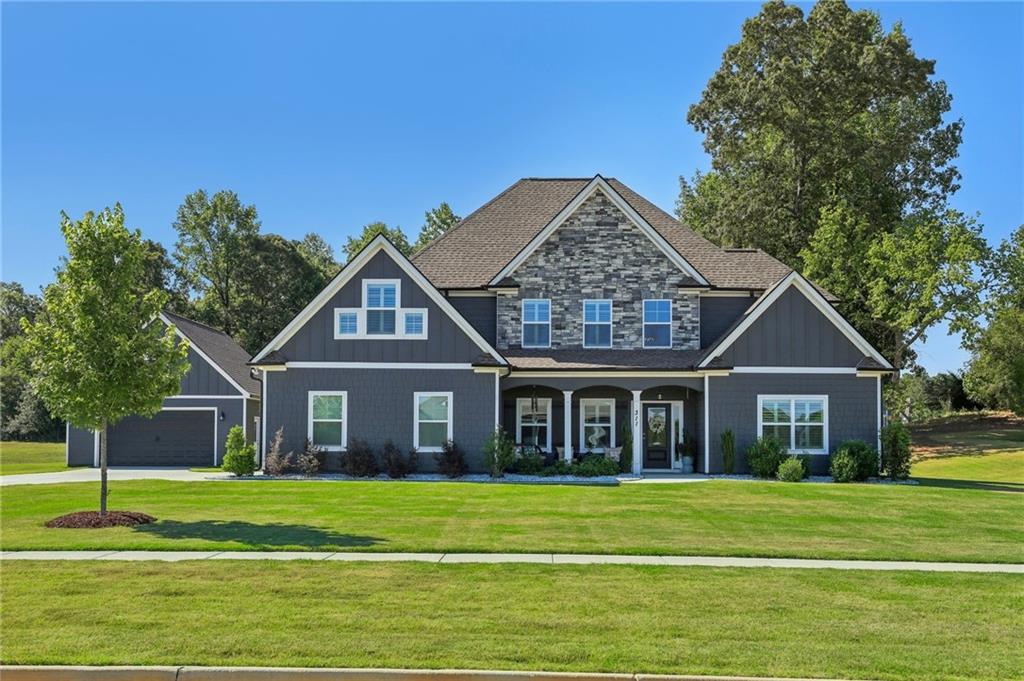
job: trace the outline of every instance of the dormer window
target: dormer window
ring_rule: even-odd
[[[335,308],[334,338],[338,340],[353,339],[372,339],[377,340],[400,339],[412,339],[423,340],[427,339],[428,313],[426,308],[401,308],[401,281],[397,279],[363,279],[362,284],[362,306],[358,308]]]

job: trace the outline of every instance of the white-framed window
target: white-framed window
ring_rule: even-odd
[[[522,304],[522,348],[546,348],[550,347],[551,320],[549,299],[523,299]]]
[[[601,300],[583,300],[583,348],[612,348],[612,301],[607,299]]]
[[[775,437],[791,452],[810,454],[828,454],[828,396],[771,395],[758,395],[758,432],[761,437]]]
[[[347,391],[308,391],[308,427],[307,436],[314,445],[330,451],[343,451],[347,446]]]
[[[453,397],[452,392],[414,392],[414,448],[422,452],[436,452],[441,451],[445,440],[453,440],[453,413],[452,409]]]
[[[580,399],[580,441],[582,451],[603,452],[606,447],[616,447],[615,420],[615,400],[611,398]]]
[[[425,338],[427,333],[427,309],[402,309],[402,333],[405,338]]]
[[[392,336],[396,334],[397,326],[397,314],[400,298],[400,280],[363,279],[363,306],[366,316],[365,333],[369,336]]]
[[[355,310],[344,310],[340,309],[336,311],[335,324],[335,337],[355,336],[359,335],[359,313]]]
[[[522,445],[535,445],[546,451],[551,451],[552,425],[552,400],[548,398],[516,398],[516,443]]]
[[[643,348],[672,348],[672,301],[668,299],[644,299],[643,304]]]

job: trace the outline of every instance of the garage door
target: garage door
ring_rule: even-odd
[[[109,429],[108,450],[108,466],[212,466],[214,459],[214,424],[215,412],[211,410],[197,411],[161,411],[152,418],[128,417]]]

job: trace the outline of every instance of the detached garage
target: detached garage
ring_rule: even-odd
[[[161,321],[174,326],[179,336],[189,342],[190,370],[182,380],[180,394],[165,399],[163,409],[151,418],[136,416],[126,418],[108,429],[107,453],[109,466],[154,467],[204,467],[220,465],[223,459],[225,439],[231,426],[242,425],[248,442],[255,442],[258,431],[260,382],[250,377],[247,353],[228,336],[219,330],[171,313],[163,313]],[[67,459],[69,465],[99,465],[99,436],[95,433],[68,428]]]

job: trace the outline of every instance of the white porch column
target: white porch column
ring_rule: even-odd
[[[632,472],[636,475],[640,475],[642,471],[642,458],[643,440],[641,410],[641,391],[635,389],[632,393],[632,400],[631,404],[632,410]]]
[[[563,390],[564,404],[564,411],[563,458],[568,463],[572,463],[572,397],[573,391],[569,390]]]

